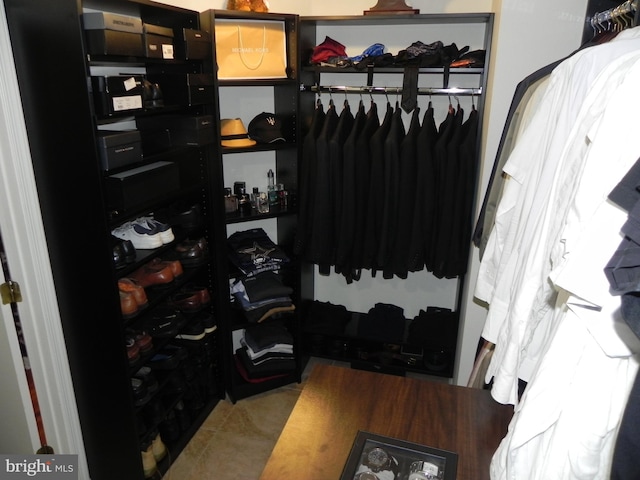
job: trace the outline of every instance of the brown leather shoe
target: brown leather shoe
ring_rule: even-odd
[[[133,294],[129,292],[120,291],[120,305],[123,318],[128,319],[133,317],[137,314],[139,310],[138,305]]]
[[[145,353],[151,351],[153,348],[153,339],[147,332],[143,331],[142,332],[138,332],[134,335],[135,343],[138,346],[141,353]]]
[[[120,291],[133,294],[136,301],[139,309],[145,308],[148,304],[148,299],[146,293],[144,289],[136,280],[129,278],[125,278],[118,279],[118,286]]]
[[[163,260],[159,258],[154,258],[148,264],[155,267],[161,265],[169,265],[175,278],[180,277],[184,272],[182,265],[179,260]]]
[[[130,275],[135,280],[144,288],[156,286],[166,286],[172,283],[175,279],[171,265],[161,262],[155,265],[147,264],[135,271]]]
[[[206,286],[191,284],[187,284],[183,289],[184,292],[198,295],[200,301],[204,307],[208,306],[211,302],[210,293]]]
[[[139,348],[136,344],[133,338],[127,337],[125,341],[127,350],[127,355],[128,361],[130,365],[135,364],[140,357],[140,353]]]
[[[188,313],[195,313],[199,311],[203,308],[200,295],[198,293],[188,292],[179,292],[172,297],[171,302],[177,309],[183,312]]]

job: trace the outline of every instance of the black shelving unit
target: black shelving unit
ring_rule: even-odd
[[[184,266],[184,274],[164,290],[148,290],[149,306],[131,319],[122,317],[118,281],[156,258],[169,259],[179,243],[195,236],[210,240],[215,229],[212,211],[218,204],[211,200],[212,173],[209,167],[214,149],[211,145],[173,146],[144,151],[140,161],[106,172],[100,162],[98,130],[136,128],[137,120],[164,115],[204,115],[213,111],[213,98],[199,105],[177,104],[110,113],[97,107],[91,76],[114,75],[111,71],[134,76],[211,73],[211,60],[187,59],[176,51],[174,58],[152,58],[142,55],[90,54],[83,21],[86,11],[106,11],[138,18],[144,23],[160,26],[179,34],[184,30],[201,29],[199,13],[150,1],[74,0],[7,0],[5,4],[48,248],[90,474],[92,479],[142,480],[144,475],[141,451],[179,401],[198,396],[189,411],[190,420],[173,438],[164,440],[170,454],[157,466],[164,473],[224,394],[220,350],[215,331],[198,344],[183,345],[188,351],[185,361],[198,366],[174,371],[172,375],[181,376],[181,389],[165,390],[171,380],[157,372],[160,387],[141,404],[133,395],[131,378],[140,367],[147,364],[163,346],[177,342],[175,338],[153,338],[153,349],[130,363],[124,341],[130,330],[142,331],[157,308],[166,304],[189,281],[213,287],[215,252],[211,250],[209,260],[195,267]],[[125,222],[176,204],[199,205],[203,221],[196,230],[174,229],[175,240],[155,250],[138,250],[134,261],[122,269],[114,265],[112,230]],[[109,189],[110,176],[163,161],[172,165],[180,180],[170,192],[153,191],[134,202],[118,205]],[[150,421],[144,410],[155,401],[159,406],[157,416]],[[183,326],[191,319],[185,312]]]
[[[315,47],[329,37],[344,44],[343,35],[364,47],[379,42],[386,46],[385,51],[395,53],[389,45],[407,46],[419,40],[426,44],[441,39],[445,45],[457,42],[459,48],[466,44],[468,32],[473,32],[473,43],[469,43],[470,50],[486,50],[485,68],[450,68],[440,67],[418,68],[421,82],[417,93],[432,96],[472,96],[481,116],[484,109],[494,18],[492,13],[472,13],[468,14],[376,15],[300,17],[300,72],[301,94],[300,107],[301,135],[305,134],[312,120],[318,94],[326,101],[328,96],[338,102],[346,95],[359,95],[360,99],[374,95],[399,98],[404,68],[391,66],[358,68],[310,65],[308,61]],[[448,378],[453,378],[457,345],[419,345],[407,338],[407,327],[403,341],[387,341],[364,338],[358,334],[358,324],[367,314],[360,312],[348,312],[349,320],[343,332],[334,334],[314,330],[303,318],[303,346],[305,355],[323,357],[350,363],[355,368],[404,375],[409,372]],[[465,281],[464,274],[455,278],[455,304],[451,309],[452,332],[456,337],[459,328]],[[313,299],[314,266],[304,263],[301,269],[305,274],[305,299]],[[479,159],[482,131],[482,121],[480,121],[477,138],[476,154]],[[303,306],[304,312],[312,306],[308,300]],[[457,32],[465,39],[456,38]],[[389,79],[395,76],[400,82]],[[429,305],[419,307],[426,310]],[[474,182],[477,190],[477,177]]]
[[[291,14],[261,13],[219,10],[209,10],[201,14],[201,22],[204,28],[211,32],[215,45],[215,25],[217,20],[256,21],[272,21],[283,22],[285,31],[287,63],[286,78],[268,79],[220,79],[216,77],[214,81],[215,92],[214,115],[217,123],[223,118],[235,118],[238,111],[223,111],[220,98],[228,96],[235,88],[260,88],[273,102],[273,113],[286,120],[286,142],[237,148],[219,147],[213,159],[212,197],[217,201],[214,216],[222,220],[216,229],[214,243],[220,251],[227,252],[227,227],[233,226],[237,232],[245,224],[254,228],[262,222],[275,222],[275,235],[271,238],[292,260],[281,272],[286,284],[294,289],[293,302],[297,304],[300,298],[300,281],[299,262],[293,257],[292,248],[297,220],[295,199],[298,187],[298,173],[299,137],[297,132],[299,87],[298,78],[298,16]],[[235,352],[238,345],[234,340],[240,331],[255,326],[242,318],[242,314],[235,310],[230,300],[229,281],[240,277],[240,273],[224,256],[220,256],[216,264],[215,290],[221,340],[225,361],[225,385],[228,396],[233,402],[284,385],[300,381],[302,368],[300,341],[299,316],[295,313],[285,315],[283,320],[294,340],[294,351],[297,367],[289,373],[266,381],[249,382],[240,375],[236,367]],[[289,194],[287,207],[271,207],[269,213],[243,216],[238,213],[225,213],[223,201],[225,187],[233,186],[225,183],[225,161],[241,163],[255,154],[273,155],[276,181],[285,185]],[[262,111],[251,111],[251,116],[242,119],[245,125]],[[239,96],[236,100],[246,110],[251,107]],[[216,129],[216,144],[220,145],[220,130]],[[251,185],[247,185],[247,192],[251,191]],[[214,50],[213,66],[216,61]]]

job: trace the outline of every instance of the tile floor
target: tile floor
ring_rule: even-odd
[[[293,384],[268,392],[240,400],[234,404],[227,400],[220,401],[187,446],[173,464],[162,480],[254,480],[258,479],[297,400],[306,379],[313,366],[319,362],[337,364],[341,363],[312,358],[304,372],[302,384]]]

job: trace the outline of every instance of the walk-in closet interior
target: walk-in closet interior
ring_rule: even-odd
[[[16,454],[74,462],[75,478],[97,480],[287,478],[359,480],[637,479],[639,379],[638,235],[639,148],[634,140],[640,79],[639,0],[500,1],[496,0],[373,0],[306,2],[291,0],[3,0],[0,13],[0,168],[0,257],[3,275],[0,378],[8,387],[0,414],[0,454],[9,469]]]

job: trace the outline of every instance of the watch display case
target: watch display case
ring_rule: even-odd
[[[346,464],[339,480],[452,480],[456,478],[457,462],[457,454],[455,453],[363,431],[359,431],[354,442]]]

